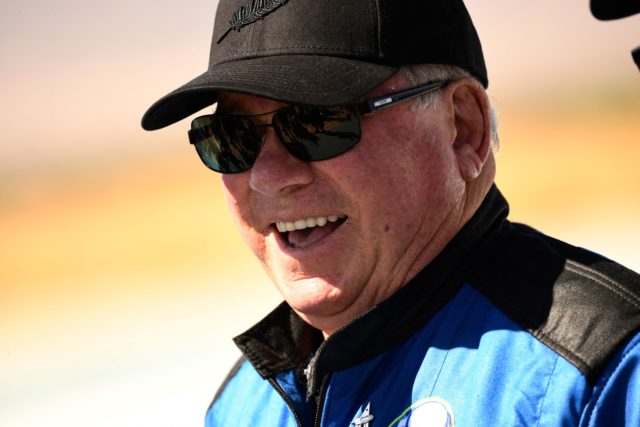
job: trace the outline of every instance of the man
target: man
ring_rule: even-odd
[[[225,197],[242,235],[287,301],[235,341],[244,354],[218,392],[205,418],[208,426],[389,426],[640,425],[640,277],[608,260],[506,220],[508,206],[493,183],[495,126],[485,89],[488,82],[480,41],[461,0],[221,0],[216,14],[209,71],[153,104],[142,120],[145,130],[162,128],[216,102],[216,112],[194,119],[189,137],[206,166],[222,174]]]

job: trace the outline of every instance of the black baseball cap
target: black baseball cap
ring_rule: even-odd
[[[458,66],[468,71],[486,87],[488,79],[480,41],[472,21],[462,0],[220,0],[215,19],[208,71],[155,102],[142,117],[142,127],[147,130],[159,129],[172,124],[216,102],[217,92],[222,90],[252,94],[285,102],[319,106],[347,104],[364,95],[396,73],[403,64],[446,64]]]

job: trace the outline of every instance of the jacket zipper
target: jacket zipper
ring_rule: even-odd
[[[302,423],[298,415],[295,410],[294,406],[289,397],[274,378],[269,378],[268,380],[269,382],[283,399],[295,418],[296,422],[299,427],[303,427]]]
[[[315,416],[314,427],[320,427],[322,412],[325,400],[325,388],[328,382],[330,374],[325,374],[322,380],[320,390],[320,396]]]

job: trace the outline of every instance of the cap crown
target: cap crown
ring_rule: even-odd
[[[209,67],[235,60],[278,55],[317,55],[339,57],[396,66],[405,64],[438,63],[457,65],[465,68],[487,85],[486,70],[479,39],[462,0],[221,0],[217,10],[212,43]],[[244,8],[246,25],[232,30],[232,21]]]
[[[365,60],[377,59],[378,49],[378,18],[373,9],[372,0],[289,0],[267,15],[243,27],[238,31],[232,30],[223,39],[218,41],[228,29],[234,14],[244,7],[251,4],[253,0],[222,0],[219,4],[216,16],[211,51],[210,66],[235,59],[289,54],[330,55],[361,58]]]

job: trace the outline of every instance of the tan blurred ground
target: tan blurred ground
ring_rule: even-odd
[[[219,177],[204,168],[187,144],[175,145],[152,161],[132,155],[115,173],[106,168],[97,173],[74,164],[63,171],[48,171],[45,182],[14,182],[12,203],[3,205],[0,229],[4,244],[0,247],[0,280],[6,287],[1,310],[6,313],[21,306],[11,299],[28,291],[54,297],[60,290],[46,285],[49,281],[77,283],[102,275],[139,273],[152,275],[191,269],[206,269],[216,276],[228,276],[230,271],[241,266],[257,267],[237,237],[221,196]],[[599,227],[615,231],[628,229],[630,240],[637,236],[640,208],[640,169],[637,165],[640,154],[640,102],[625,104],[622,110],[614,104],[558,107],[548,105],[518,106],[499,111],[501,144],[498,154],[498,185],[511,202],[513,219],[530,223],[548,233],[574,237],[580,232],[585,240],[599,235]],[[127,294],[146,291],[146,285],[133,282],[122,289]],[[626,258],[637,269],[639,260],[633,251]]]

